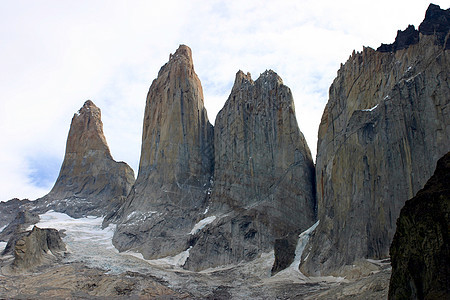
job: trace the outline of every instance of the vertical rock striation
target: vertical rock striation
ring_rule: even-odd
[[[314,195],[314,167],[309,149],[296,121],[293,99],[289,88],[284,85],[280,77],[274,71],[265,71],[254,83],[249,73],[245,74],[239,70],[230,95],[225,105],[216,118],[214,131],[215,167],[210,209],[206,215],[216,217],[213,222],[195,234],[193,238],[193,245],[185,268],[196,270],[253,259],[262,252],[273,250],[274,240],[307,229],[314,221],[315,200]]]
[[[450,299],[450,293],[450,174],[450,151],[438,161],[435,173],[428,181],[423,189],[419,191],[415,197],[407,201],[401,211],[397,223],[397,229],[390,250],[392,269],[389,292],[389,299]]]
[[[203,93],[200,81],[194,70],[191,48],[181,45],[160,70],[157,78],[153,82],[148,93],[145,111],[141,155],[138,176],[135,184],[123,207],[111,220],[116,220],[118,224],[113,240],[114,245],[121,250],[132,249],[143,254],[145,258],[154,258],[177,254],[188,248],[189,233],[205,208],[209,195],[210,182],[214,165],[213,126],[209,123],[203,100]]]
[[[303,254],[302,271],[310,275],[341,274],[344,266],[353,265],[359,260],[367,258],[379,259],[389,255],[389,246],[395,233],[395,222],[406,200],[412,197],[425,183],[432,174],[437,160],[450,150],[450,84],[448,78],[450,66],[450,53],[439,39],[440,35],[419,32],[419,40],[391,51],[376,51],[367,47],[360,53],[354,53],[340,69],[329,91],[329,100],[325,108],[319,129],[316,171],[319,225]],[[445,15],[448,20],[450,10],[442,11],[438,14],[427,12],[424,24],[439,22],[429,17]],[[439,29],[448,37],[449,26]],[[431,4],[429,10],[437,10]]]
[[[64,160],[58,177],[55,184],[49,194],[38,200],[34,205],[39,207],[41,211],[51,209],[69,214],[74,217],[80,217],[88,214],[101,216],[114,209],[129,192],[134,181],[134,172],[126,163],[114,161],[112,157],[103,132],[103,125],[101,119],[101,111],[91,100],[87,100],[79,111],[73,116],[67,141]]]

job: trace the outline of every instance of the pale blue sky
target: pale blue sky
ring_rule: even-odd
[[[329,88],[341,63],[345,62],[354,49],[361,51],[363,46],[377,47],[382,43],[392,43],[398,29],[405,29],[408,24],[419,25],[429,4],[427,1],[316,1],[169,1],[40,1],[0,0],[0,138],[2,142],[0,149],[0,200],[7,200],[14,197],[34,199],[47,194],[57,176],[64,154],[66,140],[71,118],[88,98],[101,108],[105,134],[114,158],[129,163],[137,173],[140,150],[142,122],[147,91],[160,68],[181,43],[192,48],[195,70],[202,82],[208,116],[212,122],[228,97],[236,73],[239,69],[251,73],[254,80],[268,68],[276,71],[293,93],[299,125],[315,157],[317,131]],[[434,1],[444,9],[447,1]]]

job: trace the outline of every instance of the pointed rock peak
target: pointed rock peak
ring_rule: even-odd
[[[163,73],[169,70],[176,70],[180,68],[187,68],[191,70],[188,74],[193,75],[194,73],[193,61],[192,54],[192,50],[188,46],[184,45],[180,45],[174,54],[169,54],[169,61],[163,65],[158,73],[158,77],[161,77]]]
[[[118,205],[119,201],[128,194],[134,182],[134,172],[126,163],[114,161],[112,157],[103,132],[103,125],[101,119],[101,110],[91,100],[87,100],[73,117],[71,123],[66,145],[65,157],[58,177],[54,186],[48,195],[44,196],[40,201],[45,210],[52,209],[59,212],[63,212],[76,217],[87,215],[93,215],[100,216],[110,209]]]
[[[235,79],[234,86],[233,84],[233,89],[239,89],[242,85],[247,84],[252,84],[254,83],[249,72],[248,71],[246,75],[242,70],[239,70],[236,74]]]
[[[75,152],[80,153],[92,150],[103,150],[111,159],[110,151],[103,133],[103,125],[101,119],[101,111],[91,100],[87,100],[84,104],[74,116],[71,124],[66,147],[66,153],[73,153]]]
[[[275,81],[280,84],[283,84],[283,82],[280,76],[278,76],[278,74],[272,70],[268,69],[270,70],[267,70],[261,74],[260,73],[260,77],[256,80],[258,81],[267,82],[271,82]]]
[[[75,116],[79,116],[83,114],[89,113],[96,116],[96,117],[101,118],[101,112],[99,108],[90,100],[87,100],[83,105],[78,111]]]
[[[169,59],[169,63],[174,61],[178,61],[183,60],[188,62],[193,65],[192,51],[188,46],[184,45],[180,45],[174,54],[170,54]]]

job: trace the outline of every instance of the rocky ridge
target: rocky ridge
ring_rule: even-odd
[[[392,269],[389,292],[389,299],[450,299],[450,226],[450,189],[449,185],[450,179],[450,151],[437,162],[437,166],[434,175],[429,179],[424,188],[419,191],[415,197],[407,201],[401,211],[397,223],[397,227],[390,250]]]
[[[114,244],[120,251],[131,250],[142,253],[145,258],[150,259],[175,255],[189,248],[190,231],[200,219],[208,201],[214,164],[213,126],[209,123],[203,100],[203,93],[200,81],[194,70],[191,49],[182,44],[160,70],[157,78],[152,83],[148,93],[144,118],[141,156],[137,180],[126,201],[118,213],[109,217],[105,222],[112,221],[119,223],[113,239]]]
[[[214,130],[215,167],[214,174],[214,184],[211,195],[210,207],[205,217],[214,218],[212,222],[193,236],[192,246],[185,267],[189,269],[196,270],[255,259],[263,252],[272,251],[276,239],[298,234],[312,225],[315,217],[314,178],[314,167],[309,149],[296,121],[293,98],[290,90],[276,73],[270,70],[263,73],[254,82],[249,73],[238,72],[230,95],[222,110],[217,115]]]
[[[448,33],[450,25],[450,9],[442,10],[438,5],[430,4],[426,12],[425,18],[416,31],[414,25],[410,25],[404,30],[398,30],[394,43],[390,44],[383,44],[377,48],[377,51],[382,52],[395,52],[398,50],[405,49],[410,46],[418,43],[420,35],[432,35],[436,36],[436,44],[443,46],[447,51],[450,47],[450,43],[447,41],[446,37]]]
[[[450,149],[450,118],[449,101],[450,87],[448,79],[450,60],[449,53],[438,41],[438,35],[419,34],[419,41],[395,52],[380,52],[367,47],[360,53],[354,53],[340,69],[336,78],[330,88],[329,99],[324,111],[319,129],[318,150],[316,164],[318,215],[320,223],[303,255],[301,270],[307,275],[341,275],[366,258],[382,259],[389,256],[389,247],[395,232],[395,222],[406,200],[412,197],[432,174],[436,161]],[[431,5],[427,12],[426,22],[430,13],[435,7]],[[444,14],[449,15],[448,9]]]

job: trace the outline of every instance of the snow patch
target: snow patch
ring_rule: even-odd
[[[209,205],[205,210],[203,214],[206,214],[209,210]]]
[[[127,216],[126,221],[127,224],[130,225],[136,224],[144,221],[148,218],[152,216],[153,214],[157,214],[159,212],[155,211],[150,211],[146,213],[139,212],[137,211],[133,211]]]
[[[308,229],[300,234],[299,237],[295,252],[295,257],[293,262],[289,268],[294,267],[299,273],[299,266],[301,261],[301,257],[304,250],[309,240],[312,233],[316,228],[318,225],[320,221],[318,221]],[[310,255],[308,254],[307,258]]]
[[[213,222],[216,218],[216,216],[212,216],[205,218],[201,220],[197,223],[195,224],[193,228],[189,234],[192,235],[194,235],[195,234],[206,226]]]
[[[7,244],[6,242],[0,242],[0,252],[1,254],[4,250]]]
[[[375,105],[375,106],[369,109],[363,109],[362,111],[370,112],[374,110],[378,107],[378,104]]]
[[[115,227],[115,225],[111,225],[104,229],[102,227],[103,218],[92,216],[76,219],[71,217],[66,214],[56,212],[52,210],[40,215],[40,221],[35,225],[41,228],[53,228],[59,230],[64,230],[70,233],[71,238],[68,240],[72,241],[76,239],[77,242],[92,242],[99,247],[108,247],[113,246],[111,242]]]
[[[150,260],[145,259],[141,253],[139,253],[131,251],[127,251],[123,253],[120,254],[124,255],[130,255],[134,257],[138,258],[152,265],[165,266],[169,266],[182,267],[185,263],[188,257],[189,257],[189,253],[192,247],[192,246],[186,250],[174,256],[169,256],[162,258],[158,259]]]
[[[2,227],[0,227],[0,232],[1,232],[8,226],[6,225]]]

